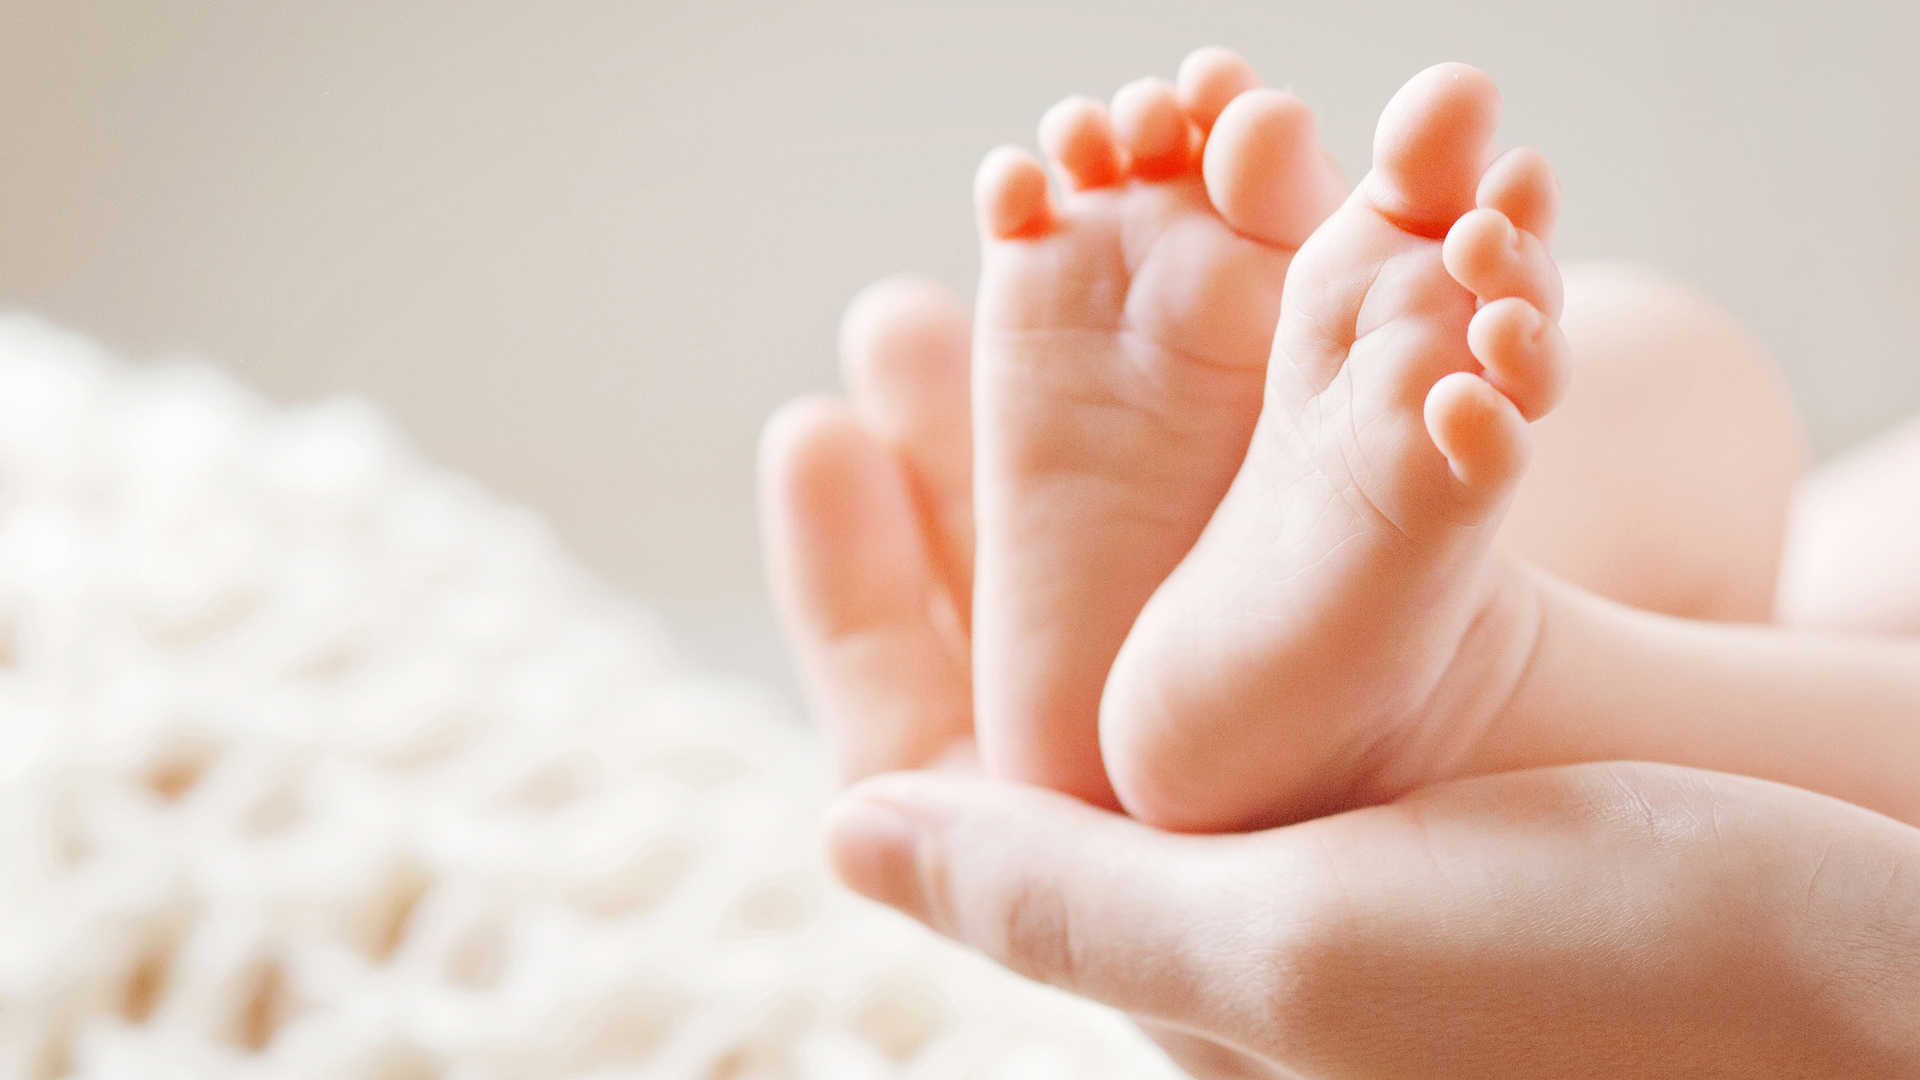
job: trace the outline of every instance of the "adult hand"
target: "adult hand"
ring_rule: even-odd
[[[829,849],[847,883],[1024,974],[1200,1039],[1164,1045],[1197,1075],[1343,1077],[1908,1077],[1920,1075],[1920,833],[1833,799],[1758,781],[1660,765],[1605,764],[1498,775],[1432,787],[1392,804],[1256,834],[1214,837],[1168,835],[1045,791],[929,772],[886,775],[853,787],[829,819]]]
[[[763,499],[772,577],[811,699],[849,780],[907,768],[854,785],[828,820],[829,850],[847,883],[1030,976],[1131,1012],[1195,1075],[1350,1077],[1920,1076],[1920,831],[1835,800],[1759,781],[1651,764],[1596,764],[1487,777],[1428,788],[1399,802],[1253,835],[1216,837],[1166,835],[1051,793],[987,781],[963,768],[922,768],[967,759],[972,717],[965,628],[971,559],[967,480],[965,308],[931,286],[893,281],[868,292],[849,311],[845,340],[853,402],[809,398],[776,416],[763,446]]]

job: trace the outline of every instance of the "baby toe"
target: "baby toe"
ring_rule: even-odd
[[[1188,55],[1180,66],[1176,79],[1176,87],[1180,103],[1190,119],[1202,133],[1210,132],[1221,113],[1229,103],[1243,93],[1261,86],[1259,78],[1247,62],[1231,50],[1217,46],[1198,49]]]
[[[1535,236],[1544,244],[1550,245],[1561,203],[1561,191],[1557,176],[1544,155],[1528,147],[1516,147],[1500,155],[1483,174],[1476,195],[1477,205],[1501,211],[1518,228]]]
[[[1052,227],[1053,215],[1045,173],[1039,162],[1024,150],[1014,146],[1003,146],[988,153],[976,175],[974,191],[977,218],[983,238],[1005,240],[1036,237],[1044,234]]]
[[[1106,106],[1093,98],[1074,96],[1063,100],[1044,113],[1039,128],[1039,145],[1069,189],[1079,190],[1110,185],[1122,178],[1121,158]]]
[[[1123,86],[1113,97],[1112,114],[1116,138],[1129,155],[1133,174],[1143,179],[1162,179],[1180,174],[1191,166],[1195,133],[1172,85],[1161,79],[1143,78]]]
[[[1486,370],[1486,379],[1515,405],[1523,418],[1530,422],[1547,414],[1563,397],[1571,376],[1571,350],[1559,325],[1522,298],[1510,297],[1485,304],[1468,325],[1468,348]]]
[[[1558,269],[1542,240],[1531,233],[1516,227],[1503,212],[1490,208],[1479,208],[1464,215],[1448,230],[1442,251],[1444,265],[1455,281],[1484,301],[1515,297],[1523,298],[1550,316],[1557,317],[1563,306],[1563,289]]]

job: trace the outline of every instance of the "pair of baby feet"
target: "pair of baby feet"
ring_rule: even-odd
[[[1525,670],[1537,613],[1521,572],[1493,549],[1494,532],[1527,462],[1527,423],[1551,409],[1567,380],[1569,353],[1557,325],[1561,284],[1546,247],[1558,208],[1558,185],[1539,154],[1494,151],[1499,94],[1481,72],[1446,64],[1419,74],[1390,101],[1378,125],[1373,169],[1349,196],[1301,101],[1259,85],[1238,56],[1212,48],[1187,58],[1176,84],[1142,79],[1104,105],[1076,97],[1047,112],[1039,132],[1060,192],[1034,157],[1007,147],[987,157],[975,187],[984,251],[973,348],[974,578],[972,621],[976,731],[990,773],[1053,787],[1167,828],[1215,832],[1273,825],[1389,798],[1449,773],[1495,723]]]

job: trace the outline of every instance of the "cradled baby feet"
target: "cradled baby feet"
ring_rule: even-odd
[[[1560,279],[1546,247],[1558,208],[1558,185],[1543,158],[1527,149],[1494,154],[1500,97],[1488,77],[1464,65],[1441,65],[1417,75],[1389,103],[1378,125],[1373,172],[1297,253],[1287,278],[1261,415],[1241,470],[1198,543],[1146,606],[1115,663],[1102,705],[1102,743],[1111,780],[1125,809],[1158,826],[1200,832],[1275,825],[1384,799],[1449,775],[1497,716],[1520,678],[1533,641],[1536,602],[1528,579],[1492,549],[1495,531],[1527,461],[1528,422],[1551,410],[1564,388],[1571,359],[1558,327]]]
[[[1188,57],[1175,84],[1149,78],[1127,85],[1108,106],[1084,97],[1065,100],[1043,117],[1039,138],[1058,184],[1053,194],[1043,165],[1022,150],[1002,147],[982,163],[975,190],[983,250],[974,353],[975,484],[978,542],[973,630],[978,731],[984,764],[995,774],[1057,788],[1099,805],[1116,805],[1098,755],[1098,707],[1109,667],[1143,603],[1191,547],[1240,467],[1257,415],[1283,284],[1295,251],[1346,194],[1305,106],[1289,95],[1261,88],[1243,60],[1211,48]]]

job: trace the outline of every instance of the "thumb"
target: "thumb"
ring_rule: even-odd
[[[827,817],[828,855],[846,884],[867,897],[895,907],[1020,974],[1144,1018],[1223,1037],[1262,1031],[1273,1022],[1265,1007],[1273,982],[1271,966],[1292,905],[1285,881],[1310,875],[1261,874],[1261,887],[1251,895],[1246,887],[1246,838],[1165,834],[1050,791],[962,775],[919,772],[876,776],[848,790]],[[1274,870],[1271,851],[1260,858]]]

